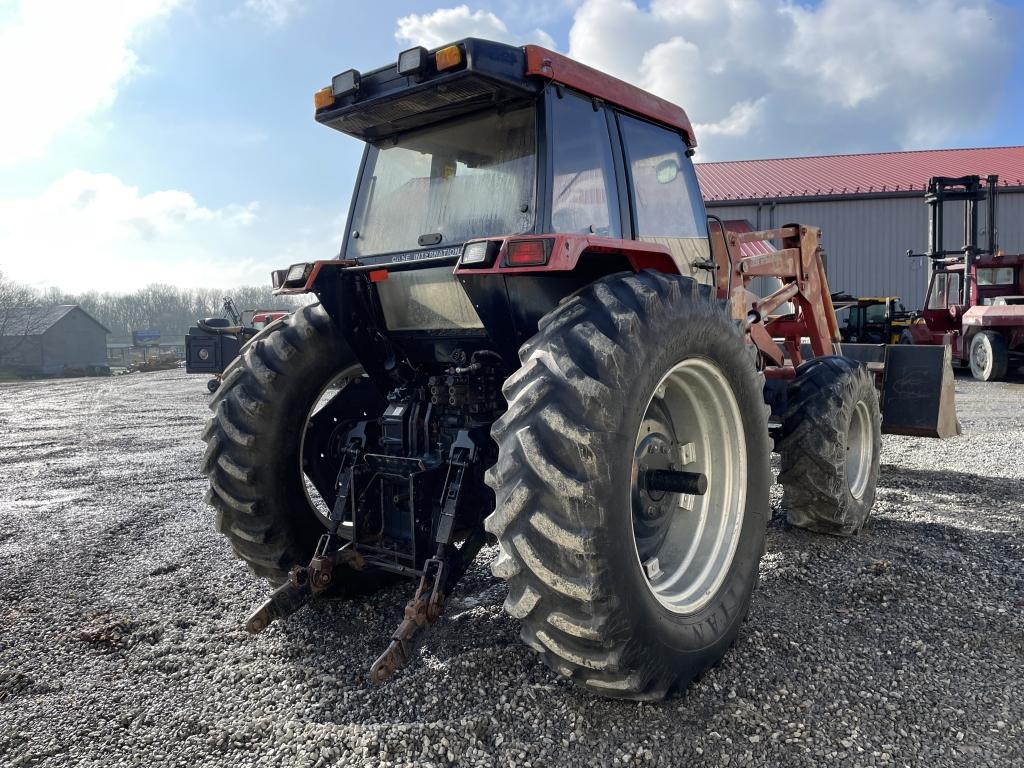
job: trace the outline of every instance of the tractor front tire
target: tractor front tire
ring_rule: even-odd
[[[864,366],[849,358],[829,356],[810,360],[797,368],[796,377],[789,389],[787,407],[782,419],[782,437],[778,444],[782,467],[777,480],[783,485],[783,506],[792,525],[824,533],[846,536],[857,534],[865,523],[874,501],[879,468],[881,441],[881,419],[878,399],[870,373]]]
[[[540,320],[538,333],[520,350],[521,368],[504,383],[508,409],[491,430],[500,454],[486,478],[496,495],[496,508],[484,524],[500,544],[491,572],[509,583],[505,611],[521,622],[521,637],[552,669],[595,694],[632,699],[658,699],[688,683],[718,661],[733,644],[750,605],[764,546],[769,507],[770,453],[762,385],[751,351],[723,304],[709,299],[691,278],[648,272],[610,275],[580,290]],[[656,468],[703,472],[708,490],[691,496],[651,491],[637,479]]]
[[[980,381],[1001,381],[1006,377],[1009,361],[1008,347],[1005,340],[999,333],[990,331],[982,331],[975,334],[970,341],[969,352],[969,358],[971,371],[974,378]]]
[[[304,487],[301,457],[304,431],[313,406],[339,374],[359,365],[328,313],[317,303],[303,308],[267,326],[243,347],[238,357],[226,369],[210,407],[214,412],[202,437],[208,445],[201,469],[210,481],[206,500],[216,509],[216,529],[227,537],[236,555],[248,564],[253,572],[275,584],[283,582],[292,566],[308,564],[325,527]],[[347,572],[338,592],[363,591],[378,577],[374,573]]]

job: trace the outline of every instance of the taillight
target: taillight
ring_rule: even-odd
[[[547,262],[553,241],[549,239],[532,239],[511,241],[507,244],[506,261],[510,266],[523,266],[542,265]]]

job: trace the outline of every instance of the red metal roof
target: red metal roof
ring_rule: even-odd
[[[536,45],[525,45],[526,58],[526,75],[544,77],[591,95],[649,118],[672,126],[684,133],[688,147],[696,147],[696,142],[690,120],[682,108],[637,87],[557,53]]]
[[[697,163],[696,168],[705,201],[749,200],[832,195],[867,195],[898,192],[923,191],[930,177],[998,174],[1000,186],[1024,186],[1024,147],[1008,147],[911,151],[870,154],[822,156],[706,163]]]
[[[775,250],[770,246],[768,242],[761,240],[745,242],[740,244],[740,256],[744,258],[751,256],[772,254]],[[747,219],[731,219],[729,220],[723,220],[723,225],[727,232],[739,234],[754,232],[755,230],[752,224]]]

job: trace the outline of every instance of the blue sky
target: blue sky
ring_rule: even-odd
[[[271,268],[335,252],[362,145],[312,121],[312,94],[339,70],[382,66],[417,41],[429,45],[473,33],[514,42],[541,41],[683,104],[697,127],[701,159],[737,159],[769,156],[1024,143],[1024,55],[1016,43],[1021,27],[1021,4],[988,0],[835,0],[796,5],[774,0],[690,0],[684,2],[612,0],[455,3],[320,2],[316,0],[98,0],[89,4],[57,0],[0,0],[0,96],[7,116],[0,126],[0,270],[22,282],[71,290],[126,290],[157,281],[190,286],[263,282]]]

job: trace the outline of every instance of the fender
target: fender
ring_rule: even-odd
[[[385,263],[378,265],[364,265],[349,259],[321,260],[305,264],[304,277],[288,280],[288,272],[301,264],[272,272],[274,295],[292,295],[318,292],[317,284],[344,269],[355,267],[367,272],[371,281],[385,279],[388,272],[399,267],[403,270],[455,264],[454,276],[476,276],[490,274],[510,275],[552,272],[573,272],[584,254],[616,255],[624,257],[634,271],[650,270],[679,275],[679,269],[666,246],[655,243],[590,235],[557,234],[508,236],[473,240],[468,243],[479,242],[496,243],[496,256],[483,264],[462,266],[461,258],[425,259],[413,262]],[[513,265],[506,262],[509,242],[542,241],[548,249],[549,256],[545,263],[534,265]]]
[[[527,274],[541,272],[573,272],[583,254],[613,254],[625,257],[634,271],[649,269],[670,274],[680,273],[666,245],[636,240],[625,240],[594,235],[566,234],[537,235],[507,236],[474,240],[467,243],[484,242],[497,244],[496,256],[478,265],[463,265],[460,261],[455,270],[455,275],[490,274]],[[526,241],[541,241],[549,248],[546,263],[528,266],[509,264],[507,256],[509,244]]]

